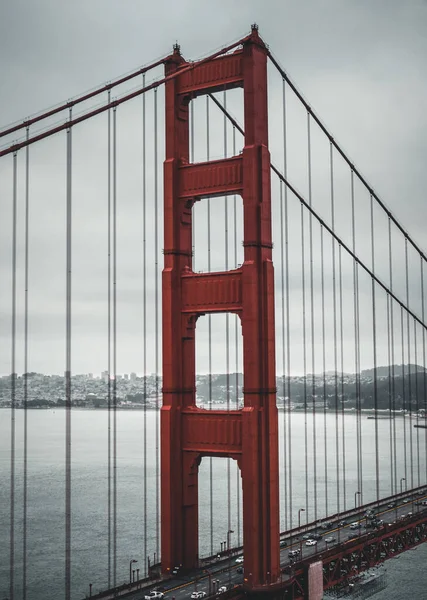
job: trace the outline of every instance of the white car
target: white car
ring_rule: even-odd
[[[237,558],[235,562],[238,563],[242,563],[244,562],[244,558],[245,557],[241,556]]]
[[[227,591],[227,587],[226,586],[222,586],[218,589],[218,593],[223,593]]]
[[[147,594],[144,597],[145,600],[159,600],[164,598],[164,593],[155,591],[152,591]]]
[[[191,599],[195,599],[204,598],[207,596],[206,592],[202,591],[194,591],[191,595]]]
[[[317,543],[317,541],[315,540],[307,540],[306,542],[306,546],[315,546]]]

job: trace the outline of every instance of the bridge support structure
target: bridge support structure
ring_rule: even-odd
[[[243,494],[243,528],[245,580],[249,589],[256,589],[277,581],[280,572],[279,541],[278,423],[276,401],[275,366],[274,285],[272,255],[270,161],[268,146],[267,95],[267,51],[254,25],[251,35],[240,49],[211,60],[196,63],[180,75],[180,70],[188,66],[176,46],[166,65],[166,75],[175,74],[165,83],[166,137],[166,156],[164,166],[164,230],[163,311],[163,403],[161,411],[161,529],[162,570],[166,573],[177,564],[191,569],[198,564],[198,466],[204,456],[229,457],[236,459],[241,470]],[[199,409],[196,405],[195,341],[196,321],[201,314],[233,312],[240,317],[243,339],[244,387],[244,406],[242,410],[223,411]],[[197,200],[238,193],[243,199],[244,225],[244,264],[233,271],[197,274],[192,271],[192,208]],[[197,96],[238,87],[243,88],[245,123],[245,145],[242,153],[231,158],[201,163],[189,163],[189,104]]]

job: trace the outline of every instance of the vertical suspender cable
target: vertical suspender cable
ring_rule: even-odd
[[[107,158],[107,176],[108,180],[107,187],[107,226],[108,230],[107,237],[107,276],[108,280],[107,287],[107,293],[108,297],[107,302],[108,306],[107,321],[108,333],[107,344],[108,364],[107,362],[108,379],[107,383],[108,405],[108,438],[107,442],[108,448],[107,450],[108,454],[108,483],[108,547],[108,588],[111,589],[111,556],[112,552],[111,535],[111,398],[112,394],[111,385],[111,108],[108,111],[108,133],[107,141],[108,145]],[[109,89],[108,94],[108,104],[111,100],[111,92]]]
[[[408,483],[407,462],[407,448],[406,425],[406,396],[405,373],[405,368],[404,363],[405,363],[404,340],[404,316],[403,307],[401,307],[401,316],[400,320],[401,328],[401,344],[402,366],[402,383],[403,417],[403,428],[404,450],[404,463],[405,485],[405,489]]]
[[[416,410],[417,418],[419,413],[419,397],[418,374],[418,362],[417,339],[417,325],[415,319],[413,319],[414,331],[414,357],[416,369],[415,372],[415,386],[416,406]],[[419,434],[419,428],[416,429],[417,455],[417,484],[418,488],[421,484],[420,477],[420,452],[419,441],[420,443]]]
[[[143,135],[142,158],[142,164],[143,186],[142,194],[143,208],[143,362],[144,384],[143,383],[144,395],[143,430],[143,509],[144,511],[143,540],[144,573],[147,577],[147,562],[144,558],[148,556],[147,551],[147,450],[147,226],[146,203],[146,99],[146,94],[142,94],[142,130]],[[142,86],[145,87],[145,73],[142,79]]]
[[[336,512],[340,513],[340,488],[339,484],[340,476],[339,453],[338,392],[338,375],[337,352],[337,316],[336,281],[336,263],[335,240],[331,236],[332,250],[332,270],[333,286],[332,290],[333,296],[333,328],[334,350],[334,386],[335,396],[334,400],[335,406],[336,430],[336,468],[337,490],[337,503]],[[334,184],[334,178],[333,147],[332,140],[330,140],[330,176],[331,198],[331,228],[335,232],[335,207]],[[328,504],[328,472],[327,449],[327,432],[326,399],[325,397],[324,426],[325,448],[325,493],[326,515],[329,515]],[[324,326],[324,291],[323,274],[322,276],[322,300],[323,328]],[[343,483],[345,491],[345,447],[343,444]],[[325,331],[323,332],[324,345],[325,346]],[[325,374],[326,367],[324,362],[323,370]],[[323,351],[325,362],[325,347]],[[341,398],[341,403],[343,406],[343,398]],[[341,425],[344,427],[344,420]]]
[[[24,371],[25,375],[24,386],[24,469],[23,492],[23,596],[23,600],[27,599],[27,500],[28,476],[28,370],[28,301],[29,267],[29,147],[27,144],[26,151],[25,176],[25,271],[24,328]],[[26,139],[29,140],[29,126],[26,129]]]
[[[113,163],[112,168],[113,190],[112,237],[112,302],[113,306],[112,315],[112,354],[113,376],[113,587],[117,587],[117,106],[113,107]]]
[[[328,487],[328,466],[327,427],[327,410],[328,406],[327,399],[326,376],[326,335],[325,312],[325,299],[324,254],[324,229],[321,223],[320,230],[320,250],[321,272],[321,301],[322,323],[322,360],[323,382],[323,418],[324,456],[325,490],[325,504],[324,515],[329,516]],[[337,458],[337,511],[334,512],[339,512],[339,461]],[[337,434],[336,438],[337,444],[336,450],[338,455],[338,424],[336,428]],[[336,407],[336,415],[337,413],[337,405]]]
[[[361,417],[360,386],[360,376],[359,371],[360,367],[359,334],[359,305],[358,282],[358,264],[353,259],[353,267],[354,307],[354,326],[355,348],[355,379],[356,393],[357,445],[357,466],[358,490],[362,495],[362,471],[361,448]],[[351,203],[352,225],[352,248],[354,255],[356,252],[355,217],[354,171],[351,168]]]
[[[282,325],[282,371],[283,377],[282,381],[283,405],[283,466],[284,470],[283,477],[285,508],[285,530],[288,531],[288,517],[289,513],[288,504],[288,489],[287,454],[286,450],[287,438],[287,427],[286,396],[286,372],[285,333],[285,263],[284,259],[285,251],[285,242],[283,228],[283,182],[279,179],[280,191],[280,269],[281,291]],[[282,79],[283,124],[283,172],[286,173],[286,116],[285,93],[285,80]]]
[[[285,304],[284,253],[284,225],[283,214],[284,210],[283,201],[283,182],[279,179],[280,203],[280,251],[281,299],[281,310],[282,326],[281,330],[282,344],[282,383],[283,405],[283,436],[284,484],[284,494],[285,530],[288,531],[288,499],[287,456],[287,415],[285,399],[286,397],[286,370],[285,366],[286,362],[285,347]],[[284,138],[286,134],[286,114],[284,109],[283,122]],[[284,146],[284,168],[286,168],[286,146]],[[283,82],[284,89],[284,79]]]
[[[288,190],[286,184],[284,187],[284,215],[285,237],[285,274],[286,318],[286,371],[284,371],[284,378],[286,373],[288,405],[287,403],[288,426],[288,430],[284,432],[285,439],[287,436],[288,452],[288,479],[289,483],[288,488],[289,510],[289,529],[293,528],[292,466],[292,456],[291,423],[292,419],[291,406],[291,396],[290,373],[291,368],[290,353],[290,297],[289,274],[289,239],[288,216]],[[287,176],[287,123],[286,100],[286,83],[284,79],[282,81],[283,125],[284,160],[283,164],[285,179]],[[286,412],[286,406],[283,411]]]
[[[67,130],[67,149],[66,186],[66,371],[65,375],[66,391],[66,444],[65,461],[66,465],[65,482],[65,595],[66,600],[70,600],[71,596],[71,288],[72,282],[71,278],[72,256],[72,131],[70,126]],[[70,107],[69,112],[69,116],[70,122],[72,117],[72,110]]]
[[[230,411],[230,348],[229,319],[229,314],[227,311],[226,316],[226,401],[227,411]],[[224,199],[225,240],[225,271],[228,271],[229,267],[229,259],[228,226],[228,196],[226,195]],[[227,458],[227,489],[228,525],[228,531],[231,531],[231,473],[230,469],[231,467],[230,460],[232,459]],[[227,116],[225,111],[223,123],[224,129],[223,133],[224,137],[224,158],[227,158],[228,150],[227,141]],[[223,95],[223,101],[224,110],[227,111],[227,94],[225,89]],[[229,535],[227,535],[227,540],[231,539]]]
[[[423,335],[422,343],[423,363],[423,381],[424,415],[427,419],[427,389],[426,385],[427,381],[426,372],[426,341],[425,330],[424,326],[422,331]],[[423,259],[424,258],[420,257],[421,283],[421,302],[422,320],[425,325],[425,310],[424,287],[424,276]],[[427,484],[427,429],[425,429],[425,455],[424,457],[426,474],[425,472],[425,481]]]
[[[410,463],[411,475],[410,473],[411,488],[415,487],[414,486],[413,459],[413,444],[412,425],[411,421],[412,417],[412,395],[411,372],[411,346],[410,323],[410,316],[408,311],[406,314],[407,337],[408,349],[408,396],[409,418],[409,427],[410,449]],[[410,308],[409,303],[409,276],[408,253],[408,241],[405,236],[405,255],[406,287],[406,305],[408,309]]]
[[[281,283],[281,310],[282,326],[281,330],[282,346],[282,369],[283,377],[282,382],[283,404],[283,428],[284,472],[284,500],[285,522],[285,530],[288,531],[288,496],[287,463],[287,425],[285,400],[286,392],[285,362],[286,358],[285,351],[285,294],[284,287],[285,283],[284,276],[284,229],[283,214],[284,210],[283,201],[283,182],[279,180],[280,202],[280,253],[281,259],[280,263]]]
[[[398,493],[397,474],[397,448],[396,425],[396,404],[395,381],[395,369],[394,363],[395,359],[394,348],[394,309],[393,300],[390,296],[390,334],[391,356],[391,390],[393,414],[392,418],[393,420],[393,438],[394,486],[395,493]],[[389,216],[388,223],[388,239],[389,269],[390,291],[393,292],[393,279],[392,256],[392,244],[391,221]]]
[[[210,517],[210,554],[212,557],[214,548],[213,533],[213,466],[212,457],[209,457],[209,495]],[[209,381],[209,409],[212,410],[213,389],[212,386],[212,324],[211,313],[208,316],[208,359]],[[207,200],[207,232],[208,254],[208,271],[211,272],[211,202],[209,197]],[[207,161],[210,161],[210,125],[209,100],[209,96],[206,96],[206,128],[207,150]]]
[[[314,476],[313,480],[314,486],[313,490],[314,502],[314,518],[316,522],[318,518],[317,489],[317,438],[315,397],[316,393],[315,364],[315,339],[314,316],[314,285],[313,262],[313,220],[311,212],[309,214],[309,240],[310,274],[310,297],[311,321],[310,325],[311,333],[311,367],[312,371],[311,384],[312,406],[313,432],[313,470]],[[312,206],[312,180],[311,157],[311,139],[310,114],[307,110],[307,131],[308,177],[308,201],[310,206]]]
[[[11,451],[10,474],[10,593],[10,600],[14,600],[15,582],[14,578],[15,564],[15,460],[16,442],[15,438],[16,434],[15,412],[16,404],[16,302],[16,276],[17,234],[17,153],[13,152],[13,195],[12,200],[13,204],[12,229],[12,310],[11,337]]]
[[[235,409],[239,409],[239,327],[240,321],[238,315],[234,315],[235,331]],[[237,515],[237,546],[240,547],[241,543],[241,535],[240,531],[241,527],[240,508],[240,481],[241,481],[239,469],[236,461],[236,493]],[[234,193],[233,200],[234,230],[234,268],[238,269],[238,262],[237,249],[238,245],[237,238],[237,197]],[[236,156],[236,129],[233,125],[233,156]]]
[[[303,365],[304,381],[303,385],[304,415],[304,437],[305,459],[305,491],[306,509],[305,513],[306,519],[306,524],[310,520],[308,516],[309,506],[309,484],[308,461],[308,440],[307,405],[307,375],[306,334],[306,310],[305,287],[305,249],[304,226],[304,207],[301,203],[301,255],[302,277],[302,300],[303,322]]]
[[[156,484],[156,555],[160,558],[160,515],[159,504],[160,500],[159,479],[160,470],[159,457],[160,448],[159,443],[159,418],[160,414],[159,393],[159,259],[159,254],[158,225],[159,221],[158,216],[158,108],[157,87],[154,91],[154,202],[155,206],[154,217],[154,228],[155,238],[154,242],[155,246],[154,250],[155,264],[155,363],[156,385]]]
[[[394,479],[393,462],[394,458],[393,453],[393,422],[392,403],[391,370],[391,342],[390,319],[391,298],[388,292],[387,294],[387,334],[388,366],[388,394],[389,416],[389,442],[390,464],[390,495],[394,495]]]
[[[340,308],[339,312],[340,314],[340,368],[342,408],[342,442],[344,459],[343,457],[343,466],[344,470],[343,475],[343,510],[345,511],[347,506],[346,487],[345,456],[345,425],[344,402],[344,341],[343,318],[343,293],[342,270],[342,248],[340,243],[338,248],[339,282],[339,304]]]
[[[377,368],[377,337],[376,314],[376,292],[374,278],[371,279],[372,289],[372,298],[373,348],[374,386],[373,390],[375,417],[374,421],[375,425],[375,455],[376,477],[376,497],[378,503],[380,499],[379,476],[379,448],[378,415],[378,391]],[[373,200],[373,197],[371,193],[370,198],[370,210],[371,232],[372,273],[375,273],[375,256],[374,233]]]

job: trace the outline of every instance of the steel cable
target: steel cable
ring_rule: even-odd
[[[427,419],[427,389],[426,385],[427,381],[426,364],[426,339],[425,330],[424,327],[422,331],[423,337],[422,343],[423,365],[423,387],[424,409],[424,418]],[[424,259],[420,258],[421,280],[421,295],[422,315],[422,319],[425,323],[425,308],[424,285],[424,275],[423,260]],[[426,471],[425,476],[425,480],[427,484],[427,429],[425,429],[425,469]]]
[[[284,372],[284,379],[286,374],[287,390],[287,398],[288,430],[284,432],[284,437],[287,435],[288,477],[289,519],[289,528],[293,529],[293,499],[292,476],[292,440],[291,436],[292,428],[291,395],[290,373],[291,369],[290,345],[290,296],[289,273],[289,238],[288,215],[288,189],[285,184],[284,191],[284,213],[285,235],[285,279],[286,301],[286,369]],[[287,121],[286,98],[286,89],[285,80],[283,80],[282,85],[283,123],[283,171],[287,177]],[[285,406],[283,411],[286,412]]]
[[[337,512],[340,512],[340,487],[339,483],[340,479],[339,448],[339,422],[338,417],[339,413],[338,404],[338,386],[337,327],[337,309],[336,286],[336,264],[335,241],[332,236],[332,270],[333,318],[334,359],[335,398],[334,396],[335,410],[336,448],[335,447],[336,457],[337,499]],[[326,507],[325,511],[328,516],[328,476],[327,443],[327,427],[326,404],[326,373],[325,338],[324,323],[325,319],[324,288],[323,274],[324,268],[322,255],[322,304],[323,338],[323,347],[324,363],[323,367],[324,375],[324,402],[325,406],[324,415],[325,459],[325,483],[326,495],[325,493]],[[330,154],[329,158],[330,168],[330,176],[331,218],[331,225],[333,232],[335,229],[335,206],[334,183],[334,173],[333,146],[330,142]],[[343,466],[345,463],[344,446],[343,448]],[[322,227],[322,246],[323,244],[323,225]],[[343,397],[341,401],[343,406]]]
[[[283,209],[283,183],[279,181],[280,203],[280,254],[281,292],[281,309],[282,325],[281,329],[282,347],[282,371],[283,375],[282,380],[283,406],[283,441],[284,463],[284,499],[285,521],[285,530],[288,531],[288,494],[287,461],[287,425],[285,400],[286,396],[286,379],[285,375],[286,371],[285,364],[286,357],[285,352],[285,294],[284,287],[285,283],[284,264],[284,232]]]
[[[158,215],[159,210],[158,187],[158,106],[157,87],[154,91],[154,190],[154,249],[155,271],[155,370],[156,412],[155,442],[156,452],[156,555],[160,558],[160,498],[159,479],[160,471],[159,456],[160,450],[159,427],[160,406],[159,401],[159,280],[160,276],[159,267],[159,250],[158,227],[159,220]]]
[[[312,212],[309,215],[309,253],[310,267],[309,271],[310,285],[310,309],[311,317],[310,321],[311,339],[311,367],[312,371],[311,384],[312,406],[313,434],[313,472],[314,476],[313,480],[314,512],[314,520],[317,521],[318,517],[317,469],[317,444],[316,401],[315,356],[315,335],[314,302],[314,284],[313,261],[313,221]],[[308,201],[311,208],[312,206],[312,173],[311,160],[312,162],[311,149],[310,115],[307,111],[307,138],[308,178]]]
[[[405,357],[404,346],[405,348],[404,339],[404,316],[403,307],[401,307],[401,316],[400,320],[401,332],[401,344],[402,366],[402,390],[403,412],[403,428],[404,450],[404,459],[405,489],[408,481],[407,464],[407,447],[406,424],[406,396],[405,373]]]
[[[108,403],[107,444],[108,463],[107,467],[108,505],[108,588],[111,589],[111,561],[112,555],[111,532],[111,436],[111,402],[112,398],[111,381],[111,320],[112,316],[111,311],[111,180],[112,176],[111,169],[111,112],[109,109],[108,114],[108,126],[107,141],[108,145],[107,158],[107,176],[108,180],[107,185],[107,226],[108,230],[107,235],[107,293],[108,297],[107,302],[107,327],[108,331],[107,336],[107,366],[108,376],[107,387]],[[108,91],[108,101],[110,102],[111,91]]]
[[[305,508],[306,524],[310,520],[308,515],[309,509],[309,486],[308,463],[308,429],[307,414],[307,369],[306,318],[306,305],[305,282],[305,249],[304,226],[304,207],[301,203],[301,210],[300,214],[301,224],[301,258],[302,298],[303,333],[303,373],[304,377],[303,390],[304,420],[304,437],[305,459],[305,492],[306,510]]]
[[[209,373],[208,377],[209,391],[209,410],[212,410],[213,391],[212,368],[212,322],[211,313],[208,316],[208,369]],[[213,555],[214,551],[213,524],[213,464],[212,457],[209,457],[209,494],[210,516],[210,554]],[[211,272],[211,201],[209,197],[207,200],[207,235],[208,257],[208,272]],[[209,96],[206,96],[206,140],[207,161],[210,161],[210,121],[209,100]]]
[[[143,187],[142,191],[143,215],[143,371],[144,377],[143,390],[144,398],[143,421],[143,505],[144,520],[143,531],[144,536],[143,543],[144,571],[146,577],[148,574],[146,557],[148,556],[147,541],[147,507],[147,423],[147,343],[147,188],[146,165],[146,95],[142,95],[142,132],[143,136],[142,147],[142,165]],[[145,73],[143,76],[143,85],[145,88]]]
[[[343,470],[344,468],[343,477],[343,507],[345,512],[347,506],[346,487],[345,455],[345,425],[344,402],[344,338],[343,315],[343,292],[342,269],[342,251],[341,244],[339,244],[338,251],[339,277],[339,303],[340,325],[340,363],[342,410],[342,443],[344,460],[343,461]]]
[[[113,107],[113,122],[112,183],[113,185],[112,196],[112,306],[112,339],[113,393],[113,587],[117,587],[117,113],[117,108]]]
[[[235,331],[235,410],[239,409],[239,331],[240,319],[238,315],[234,315]],[[237,546],[241,546],[241,525],[240,502],[240,488],[241,484],[240,471],[236,461],[236,493],[237,515]],[[233,200],[234,230],[234,268],[238,269],[238,259],[237,250],[238,246],[237,237],[237,197],[234,193]],[[233,125],[233,156],[236,156],[236,129]]]
[[[418,362],[417,339],[417,334],[416,323],[417,322],[413,321],[414,331],[414,357],[416,370],[415,375],[415,387],[416,409],[417,419],[419,415],[419,400],[418,377]],[[420,475],[420,449],[419,442],[420,444],[419,432],[419,428],[417,428],[416,431],[417,458],[417,484],[418,488],[421,484]]]
[[[395,367],[394,363],[395,359],[394,348],[394,314],[393,299],[391,295],[389,295],[390,309],[390,334],[391,356],[391,388],[393,412],[393,444],[394,466],[394,484],[395,494],[398,490],[397,481],[397,447],[396,424],[396,401],[395,378]],[[390,217],[388,220],[388,243],[389,265],[389,272],[390,290],[393,290],[392,240],[391,222]]]
[[[406,314],[407,340],[408,354],[407,358],[408,360],[408,392],[409,414],[409,423],[410,463],[411,473],[410,477],[411,483],[411,488],[414,488],[413,457],[413,439],[411,422],[412,416],[412,394],[411,371],[411,346],[410,323],[410,316],[408,312]],[[405,278],[406,288],[406,304],[409,308],[409,274],[408,251],[408,242],[405,237],[405,270],[406,274]]]
[[[11,300],[12,308],[11,333],[11,415],[10,468],[10,532],[9,549],[10,553],[9,560],[9,590],[10,600],[14,600],[15,592],[15,485],[16,435],[16,418],[15,414],[16,406],[16,307],[17,300],[16,287],[17,231],[17,154],[15,151],[13,158],[12,224],[12,296]]]
[[[390,320],[390,297],[388,293],[386,298],[387,304],[386,309],[387,331],[387,348],[388,370],[388,399],[389,421],[389,441],[390,463],[390,495],[394,495],[394,484],[393,461],[394,460],[393,453],[393,417],[392,408],[391,375],[391,343]]]
[[[380,474],[379,467],[379,442],[378,419],[378,385],[377,362],[377,336],[376,313],[376,299],[375,280],[371,277],[372,309],[372,319],[373,327],[372,331],[373,335],[373,365],[374,369],[373,380],[373,388],[375,419],[375,454],[376,476],[376,494],[378,503],[380,499],[379,486],[379,478]],[[371,268],[373,273],[375,274],[375,241],[374,222],[373,201],[373,197],[371,193],[370,198],[370,217],[371,239]]]
[[[225,314],[226,320],[226,401],[227,411],[230,411],[230,341],[229,312]],[[224,214],[225,236],[225,245],[224,249],[225,255],[225,271],[229,271],[229,251],[228,230],[229,226],[228,211],[228,196],[224,195]],[[231,469],[230,458],[227,458],[227,520],[228,532],[231,531]],[[223,147],[224,157],[226,160],[228,153],[227,122],[226,114],[224,112],[223,125]],[[223,95],[223,100],[225,111],[227,111],[227,93],[225,89]],[[227,533],[227,543],[230,539],[230,535]],[[229,550],[228,546],[227,551]]]
[[[72,308],[71,299],[71,290],[72,282],[71,278],[72,258],[72,134],[71,129],[68,129],[66,135],[66,159],[67,163],[66,170],[66,367],[65,369],[66,373],[65,382],[66,386],[65,395],[66,406],[65,465],[65,585],[65,596],[66,600],[70,600],[71,596],[71,442],[71,402],[72,398],[71,385],[71,312]],[[71,121],[71,113],[72,109],[70,107],[70,119]]]
[[[24,312],[24,371],[25,375],[24,384],[24,434],[23,481],[23,568],[22,572],[23,590],[23,600],[27,599],[27,543],[28,507],[28,314],[29,300],[28,296],[29,292],[29,146],[26,149],[25,174],[25,267],[24,279],[25,283]],[[26,136],[29,137],[29,126],[26,129]]]

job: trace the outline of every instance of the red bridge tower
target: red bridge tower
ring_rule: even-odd
[[[163,292],[163,404],[161,414],[161,536],[162,566],[164,573],[178,563],[188,568],[196,566],[198,559],[198,467],[203,456],[230,457],[237,460],[241,470],[243,493],[244,566],[248,587],[254,589],[277,581],[280,572],[279,545],[278,422],[276,402],[275,363],[274,285],[272,255],[270,164],[268,145],[267,96],[267,51],[255,27],[242,49],[199,64],[179,75],[179,70],[187,66],[177,47],[166,65],[166,74],[178,73],[166,83],[166,158],[164,166],[164,251]],[[239,315],[243,332],[244,406],[243,410],[223,411],[198,409],[195,400],[195,335],[197,318],[203,314],[231,312]],[[244,262],[241,268],[226,272],[195,274],[192,270],[192,207],[196,201],[225,194],[240,194],[243,200],[244,220]],[[243,86],[244,97],[245,145],[241,155],[226,159],[192,164],[189,160],[189,103],[197,96]]]

